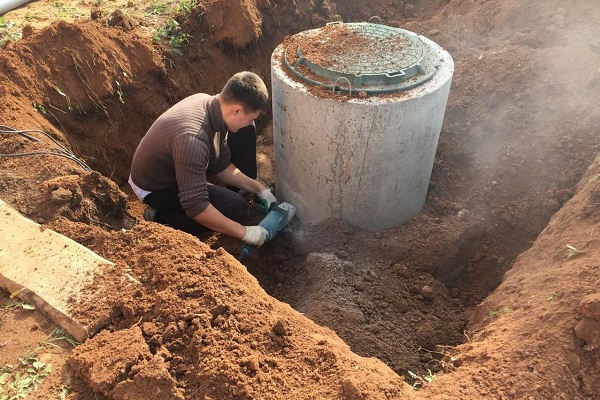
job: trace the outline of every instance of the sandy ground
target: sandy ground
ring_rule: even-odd
[[[15,394],[16,372],[26,370],[36,360],[53,366],[35,393],[29,388],[30,398],[111,399],[162,398],[168,399],[279,398],[576,399],[599,398],[600,340],[598,241],[600,164],[598,160],[600,113],[595,103],[600,85],[600,43],[595,33],[600,17],[598,9],[584,0],[569,3],[512,1],[219,1],[204,2],[179,22],[190,43],[176,53],[166,43],[152,44],[151,25],[142,16],[146,2],[77,4],[83,15],[54,24],[55,2],[34,2],[5,16],[34,26],[23,30],[25,38],[0,49],[0,124],[17,129],[38,129],[50,133],[97,172],[89,174],[71,159],[48,156],[0,158],[0,197],[26,216],[81,243],[128,272],[143,284],[138,291],[121,291],[111,276],[100,276],[89,291],[101,291],[122,313],[95,337],[76,347],[53,333],[56,326],[38,311],[25,309],[1,291],[0,350],[4,393]],[[153,119],[178,100],[194,92],[215,93],[232,73],[249,68],[270,81],[270,53],[288,35],[341,19],[346,22],[364,21],[373,16],[430,38],[452,54],[456,67],[427,199],[422,212],[406,224],[377,233],[366,232],[337,220],[296,227],[294,235],[281,235],[240,264],[230,254],[238,253],[241,243],[215,234],[198,238],[138,219],[143,208],[125,185],[132,153]],[[274,185],[272,123],[267,115],[259,121],[260,179]],[[19,134],[0,135],[0,154],[46,150],[54,145],[41,134],[37,143]],[[249,221],[260,219],[253,206]],[[87,10],[99,12],[88,22]],[[116,5],[122,13],[110,14]],[[95,311],[92,304],[82,314]]]

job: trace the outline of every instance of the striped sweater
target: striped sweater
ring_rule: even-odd
[[[230,151],[226,142],[227,134],[217,97],[199,93],[185,98],[163,113],[152,125],[139,144],[133,157],[131,169],[131,180],[142,189],[152,192],[165,189],[177,183],[179,190],[179,200],[188,217],[194,217],[206,209],[209,205],[207,185],[207,178],[221,172],[230,165]]]

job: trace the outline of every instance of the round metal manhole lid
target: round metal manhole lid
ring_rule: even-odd
[[[298,77],[310,83],[344,91],[363,91],[369,94],[387,93],[411,89],[420,85],[431,79],[436,72],[440,61],[439,56],[417,34],[401,29],[375,23],[332,23],[322,28],[299,33],[285,50],[284,57],[286,66]]]

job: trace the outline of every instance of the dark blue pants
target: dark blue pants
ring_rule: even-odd
[[[176,184],[169,188],[151,193],[144,198],[144,202],[157,210],[156,217],[156,222],[175,228],[194,235],[208,231],[208,229],[185,214],[178,197],[179,190]],[[256,129],[251,125],[233,134],[228,134],[228,143],[231,153],[231,162],[246,175],[254,179],[257,177],[256,152]],[[227,188],[216,185],[208,184],[209,202],[226,217],[239,222],[247,215],[248,201],[238,193],[236,188],[231,187]]]

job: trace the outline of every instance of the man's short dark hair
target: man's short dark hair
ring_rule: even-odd
[[[230,78],[221,91],[220,96],[224,102],[230,104],[237,103],[241,104],[246,112],[255,112],[260,109],[263,113],[268,111],[269,107],[269,95],[265,84],[261,78],[255,73],[247,71],[243,71],[237,73]]]

